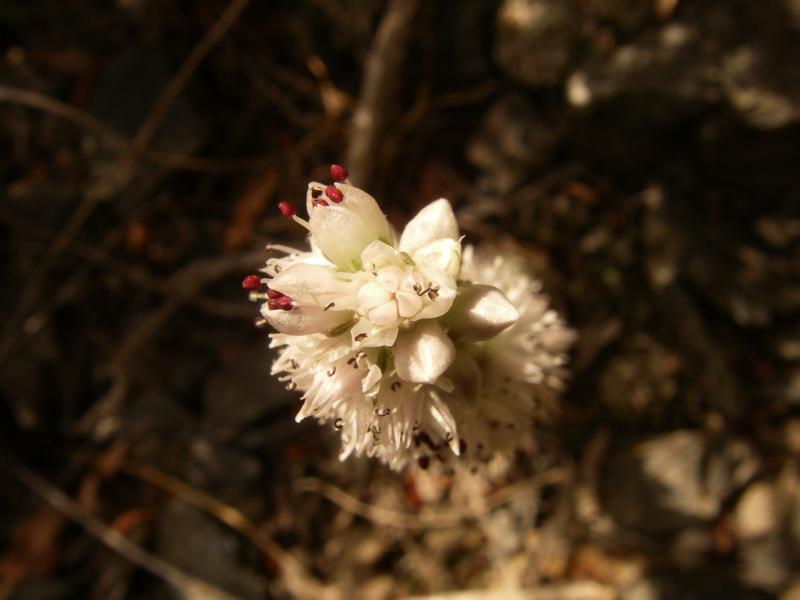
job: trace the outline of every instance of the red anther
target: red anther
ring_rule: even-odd
[[[312,200],[312,205],[315,206],[329,206],[328,202],[322,199],[314,199],[316,200]]]
[[[269,299],[276,299],[284,296],[285,295],[281,293],[276,290],[272,289],[268,289],[267,291],[267,295]]]
[[[283,201],[279,203],[278,207],[282,215],[287,219],[292,217],[295,215],[295,211],[294,207],[291,203],[286,201]]]
[[[258,290],[261,284],[261,280],[259,276],[252,274],[247,276],[243,279],[241,284],[243,289],[250,291]]]
[[[341,182],[347,179],[349,175],[348,170],[340,165],[332,164],[330,167],[330,173],[333,180],[337,182]]]
[[[291,298],[287,296],[283,296],[274,300],[278,308],[282,310],[291,310],[293,307]]]
[[[335,203],[339,203],[343,201],[344,197],[342,192],[333,185],[329,185],[331,186],[327,186],[325,192],[329,199]]]
[[[278,300],[276,299],[269,299],[267,303],[268,309],[271,310],[277,310],[279,309]]]

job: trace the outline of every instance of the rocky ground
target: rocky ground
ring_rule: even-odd
[[[0,598],[395,598],[412,597],[561,599],[800,598],[800,34],[800,2],[793,0],[694,2],[687,0],[368,0],[306,0],[295,2],[132,0],[100,3],[61,1],[0,5],[0,186],[0,567]],[[262,260],[265,241],[299,242],[299,232],[276,213],[277,200],[302,197],[307,180],[323,178],[330,162],[346,163],[358,183],[374,192],[397,225],[435,196],[451,198],[468,241],[514,244],[542,279],[547,293],[578,333],[569,387],[556,414],[544,415],[519,454],[477,473],[436,467],[397,474],[369,461],[338,462],[336,432],[293,420],[299,400],[267,375],[271,356],[238,282]]]

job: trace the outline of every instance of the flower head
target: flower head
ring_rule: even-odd
[[[281,349],[271,372],[304,395],[297,421],[311,416],[341,431],[343,459],[352,454],[375,456],[397,470],[415,459],[423,467],[432,459],[469,454],[474,461],[514,447],[514,436],[495,431],[500,427],[528,428],[537,410],[537,402],[559,390],[570,334],[517,261],[505,261],[498,253],[489,261],[467,246],[462,256],[462,240],[451,204],[443,198],[428,205],[411,220],[398,238],[372,196],[349,184],[345,168],[332,165],[333,184],[309,183],[306,199],[307,220],[298,217],[290,203],[281,203],[281,213],[309,230],[309,252],[281,246],[269,247],[282,255],[267,260],[262,281],[250,278],[245,289],[258,290],[257,283],[267,285],[267,293],[250,293],[261,302],[262,318],[276,329],[270,346]]]

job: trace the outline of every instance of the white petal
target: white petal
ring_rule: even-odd
[[[408,224],[402,234],[399,246],[400,250],[410,254],[425,245],[437,239],[446,238],[457,240],[459,236],[459,229],[450,203],[445,199],[439,199],[422,209]]]
[[[447,238],[442,238],[428,243],[414,251],[412,258],[417,264],[439,269],[454,278],[458,276],[461,266],[461,241]]]
[[[332,302],[338,309],[349,308],[352,303],[355,289],[352,281],[345,281],[338,277],[331,269],[320,266],[307,264],[296,264],[280,272],[268,282],[270,288],[289,296],[295,303],[316,305],[324,308]]]
[[[440,429],[445,440],[449,439],[449,445],[454,454],[460,455],[460,450],[456,423],[454,418],[446,403],[441,400],[438,393],[434,391],[430,393],[430,404],[428,408],[428,412]]]
[[[382,286],[376,282],[372,281],[365,284],[361,287],[358,293],[358,300],[361,310],[365,313],[374,308],[393,301],[393,295]]]
[[[396,294],[396,298],[399,316],[403,318],[412,318],[421,310],[423,303],[420,297],[414,292],[401,291]]]
[[[367,374],[362,381],[362,392],[366,394],[372,392],[377,392],[377,390],[373,389],[380,381],[382,377],[382,370],[376,365],[373,364],[369,366]]]
[[[473,342],[490,339],[515,323],[520,317],[518,310],[498,288],[489,285],[475,284],[461,290],[446,318],[450,333],[456,340]]]
[[[364,249],[361,255],[361,260],[365,269],[375,271],[387,265],[399,265],[400,261],[397,251],[390,245],[379,240],[375,240]]]
[[[296,307],[288,311],[280,310],[268,310],[266,303],[261,306],[261,313],[271,326],[282,333],[293,335],[303,335],[326,332],[330,331],[352,319],[353,315],[350,311],[324,311],[320,308],[314,307]]]
[[[445,314],[451,307],[456,297],[457,291],[456,281],[450,276],[441,270],[421,266],[418,270],[423,278],[424,286],[432,285],[438,289],[433,300],[429,300],[429,296],[423,296],[423,302],[425,305],[422,309],[413,319],[416,320],[436,318]]]
[[[398,328],[391,326],[387,327],[381,326],[377,326],[367,319],[361,319],[351,328],[351,337],[354,348],[390,346],[394,344],[398,334]]]
[[[342,205],[358,213],[361,218],[369,228],[378,233],[377,238],[389,244],[393,242],[393,238],[390,226],[386,218],[375,199],[368,193],[354,186],[342,183],[333,184],[343,193],[344,197]]]
[[[309,225],[312,241],[328,259],[341,269],[347,271],[355,271],[361,268],[360,256],[364,248],[379,237],[379,233],[369,228],[354,210],[347,209],[340,205],[329,205],[312,207],[309,220]]]
[[[395,324],[398,320],[397,303],[393,300],[392,300],[370,310],[367,315],[370,321],[377,325],[390,326]]]
[[[376,281],[384,287],[388,292],[396,292],[399,286],[401,279],[405,273],[401,268],[394,266],[389,266],[381,269],[377,272]]]
[[[455,348],[453,343],[438,323],[434,321],[425,321],[418,324],[410,330],[400,334],[394,347],[394,361],[398,376],[405,380],[420,383],[433,383],[448,367],[452,362],[455,356]]]
[[[348,271],[355,271],[361,268],[360,254],[369,244],[376,240],[381,240],[388,244],[392,244],[393,236],[388,222],[375,201],[370,195],[355,187],[344,184],[334,184],[343,193],[343,200],[339,203],[328,202],[327,205],[314,206],[312,191],[326,188],[322,184],[314,182],[309,185],[307,193],[308,226],[311,233],[312,244],[318,247],[325,257],[342,269]]]

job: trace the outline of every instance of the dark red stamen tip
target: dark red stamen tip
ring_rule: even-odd
[[[315,206],[329,206],[328,202],[322,199],[316,199],[312,201],[312,205]]]
[[[335,203],[339,203],[343,201],[344,197],[342,192],[334,186],[330,185],[331,186],[327,186],[325,192],[329,199]]]
[[[281,293],[276,290],[272,289],[268,289],[267,291],[267,295],[269,299],[276,299],[284,296],[285,295]]]
[[[243,289],[250,291],[258,290],[261,284],[261,280],[259,276],[252,274],[244,278],[241,284]]]
[[[293,307],[291,298],[287,296],[283,296],[275,300],[275,301],[280,309],[285,310],[291,310]]]
[[[292,300],[288,296],[282,295],[280,297],[274,298],[268,300],[267,305],[269,310],[291,310],[293,307]]]
[[[279,203],[278,207],[282,215],[287,219],[292,217],[295,215],[295,211],[294,207],[291,203],[286,201],[283,201]]]
[[[341,182],[347,179],[349,175],[349,171],[340,165],[334,164],[330,166],[330,173],[333,180],[337,182]]]

